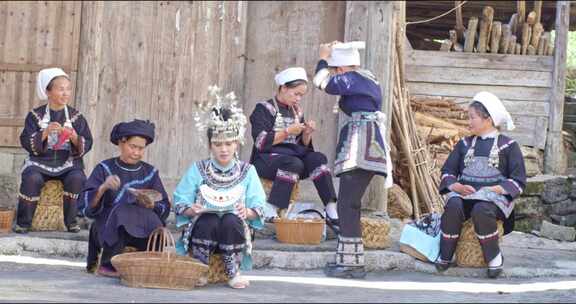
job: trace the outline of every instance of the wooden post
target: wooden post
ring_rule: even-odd
[[[500,41],[502,37],[502,27],[501,22],[497,21],[493,23],[493,26],[491,35],[490,52],[494,54],[497,54],[500,46]]]
[[[536,23],[533,28],[532,30],[531,43],[530,43],[535,49],[536,47],[537,49],[539,40],[544,30],[542,24],[540,23]]]
[[[523,26],[522,32],[521,49],[521,53],[522,55],[526,55],[528,45],[529,45],[531,37],[532,28],[528,23],[524,23]]]
[[[455,29],[457,33],[457,37],[458,41],[463,41],[464,39],[464,33],[466,29],[464,26],[463,21],[462,10],[462,6],[458,7],[462,1],[455,1],[455,6],[459,8],[456,9],[456,25]]]
[[[491,32],[492,25],[494,12],[494,8],[487,6],[483,8],[482,19],[480,23],[479,40],[478,38],[477,51],[480,53],[486,53],[487,47],[489,44],[489,39]]]
[[[518,0],[517,3],[517,24],[516,31],[512,33],[518,36],[521,34],[522,28],[523,23],[526,21],[526,1],[522,0]]]
[[[550,111],[548,123],[548,130],[545,150],[544,165],[544,173],[549,174],[563,174],[564,168],[562,168],[562,157],[564,153],[563,149],[562,134],[564,103],[565,80],[566,72],[566,63],[570,9],[570,1],[558,1],[556,5],[556,20],[555,27],[556,33],[555,42],[554,67],[552,83],[552,94],[550,102]]]
[[[541,16],[542,4],[542,0],[535,0],[534,3],[534,12],[536,13],[535,22],[536,23],[540,23],[541,21]]]
[[[499,53],[506,54],[508,49],[509,42],[511,34],[510,28],[509,24],[503,24],[502,27],[502,33],[500,41],[499,52]]]
[[[468,29],[467,27],[465,42],[464,48],[464,52],[473,52],[476,33],[477,28],[478,24],[478,18],[476,17],[471,17],[469,20]]]
[[[93,138],[99,138],[100,128],[97,128],[96,113],[97,109],[100,73],[101,67],[102,41],[102,32],[104,9],[105,2],[99,1],[92,1],[90,2],[82,2],[81,17],[80,42],[77,83],[76,106],[85,118],[91,130]],[[93,168],[97,161],[95,158],[97,153],[89,153],[84,157],[86,168]]]
[[[391,109],[393,97],[392,90],[393,78],[393,60],[396,29],[399,23],[404,24],[405,5],[403,1],[382,2],[360,1],[346,1],[345,41],[362,40],[366,41],[366,49],[362,52],[364,57],[361,61],[361,65],[374,73],[379,80],[382,90],[383,101],[381,110],[388,117],[386,135],[390,144]],[[375,175],[362,200],[363,210],[387,212],[387,191],[384,187],[384,178]]]

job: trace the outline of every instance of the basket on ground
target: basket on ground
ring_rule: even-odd
[[[488,267],[484,259],[482,248],[476,235],[472,221],[470,219],[463,223],[455,253],[457,265],[461,267]],[[497,225],[500,244],[503,236],[503,225],[502,221],[497,221]]]
[[[0,232],[4,233],[6,232],[10,232],[11,230],[14,217],[14,210],[9,208],[0,208]]]
[[[151,235],[148,241],[147,251],[127,253],[120,254],[113,257],[111,261],[116,270],[119,272],[122,284],[132,287],[160,288],[173,289],[184,289],[186,290],[195,288],[202,277],[206,277],[208,266],[195,259],[185,256],[180,256],[175,253],[175,242],[169,230],[163,227],[158,227]]]
[[[278,218],[274,220],[277,240],[283,243],[298,244],[320,244],[324,228],[325,222],[323,219],[295,219],[291,220],[284,218]]]

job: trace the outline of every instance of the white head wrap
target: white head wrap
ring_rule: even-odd
[[[489,92],[484,91],[476,94],[473,98],[473,100],[479,102],[486,108],[496,127],[505,125],[507,131],[514,130],[515,126],[514,123],[509,112],[508,112],[499,98],[493,94]]]
[[[332,51],[330,56],[327,61],[328,65],[332,67],[351,66],[360,66],[360,54],[358,50],[365,48],[365,41],[352,41],[354,42],[343,43],[339,43],[332,46]]]
[[[38,73],[36,91],[37,95],[40,100],[47,100],[48,98],[46,93],[46,89],[51,80],[57,77],[62,76],[69,77],[62,69],[58,68],[48,68],[42,70]]]
[[[280,86],[292,81],[299,80],[303,80],[307,82],[307,75],[305,69],[300,67],[292,67],[284,70],[275,75],[275,81],[278,86]]]
[[[46,89],[51,80],[57,77],[62,76],[69,77],[62,69],[58,68],[49,68],[41,70],[38,74],[36,90],[37,95],[40,100],[47,100],[48,98],[46,93]],[[49,107],[47,104],[45,114],[40,122],[40,126],[42,130],[47,127],[51,120]],[[70,120],[68,111],[67,106],[64,107],[65,113],[65,127],[72,128],[72,124]]]

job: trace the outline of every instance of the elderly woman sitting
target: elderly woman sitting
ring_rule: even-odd
[[[154,124],[147,121],[135,120],[114,125],[110,138],[112,143],[118,145],[120,156],[101,161],[93,170],[81,195],[85,215],[95,220],[90,227],[89,250],[87,260],[87,268],[90,272],[94,270],[98,259],[98,254],[102,251],[100,266],[98,274],[115,277],[119,275],[111,264],[111,258],[115,255],[121,253],[126,246],[136,247],[140,251],[146,250],[147,240],[152,231],[158,227],[164,226],[170,211],[170,205],[167,194],[162,183],[158,170],[148,163],[141,161],[147,146],[154,141]],[[157,191],[157,199],[147,199],[138,194],[144,189]]]
[[[30,111],[25,120],[25,126],[20,136],[21,145],[29,154],[22,168],[22,180],[20,188],[17,217],[14,231],[18,233],[27,233],[31,227],[42,189],[46,181],[53,179],[61,180],[64,188],[63,199],[63,210],[65,224],[69,232],[77,233],[81,230],[76,220],[77,210],[77,200],[86,179],[84,172],[83,156],[92,148],[92,137],[88,124],[81,113],[68,105],[72,95],[72,83],[69,76],[59,68],[42,69],[38,74],[37,85],[37,94],[40,100],[48,100],[47,104],[36,108]]]
[[[449,266],[454,254],[463,222],[471,218],[474,225],[474,229],[480,242],[486,263],[488,264],[487,275],[493,279],[502,273],[503,257],[499,247],[498,239],[497,220],[504,221],[504,234],[511,232],[514,226],[514,199],[521,194],[526,184],[526,175],[523,157],[519,144],[509,137],[499,133],[498,128],[505,125],[508,131],[514,129],[514,123],[500,100],[490,92],[481,92],[475,95],[469,107],[469,126],[473,135],[460,140],[450,154],[442,169],[442,179],[439,188],[440,194],[446,194],[447,200],[444,213],[441,220],[440,256],[436,263],[437,271],[445,271]]]

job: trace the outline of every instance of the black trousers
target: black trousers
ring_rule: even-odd
[[[64,221],[67,227],[77,224],[76,216],[78,212],[77,205],[77,200],[86,179],[84,172],[79,169],[72,169],[61,175],[53,177],[42,173],[37,169],[30,167],[22,172],[22,177],[20,189],[17,216],[17,224],[22,227],[30,228],[41,192],[42,188],[47,180],[58,180],[62,181],[64,187],[63,204]]]
[[[444,212],[441,219],[441,227],[442,235],[440,245],[440,256],[443,261],[451,261],[456,248],[463,222],[471,218],[474,225],[475,231],[482,247],[484,258],[487,263],[497,256],[500,252],[498,240],[497,220],[505,221],[505,216],[501,210],[492,202],[473,200],[464,200],[459,197],[453,197],[447,201]]]
[[[98,257],[102,249],[101,242],[100,242],[95,223],[93,222],[90,227],[89,233],[88,248],[87,263],[86,268],[89,272],[94,266],[96,266],[98,262]]]
[[[211,255],[215,253],[220,253],[224,262],[226,275],[231,279],[235,276],[239,268],[246,239],[243,221],[237,216],[233,214],[225,214],[221,216],[211,213],[205,213],[200,216],[194,226],[189,242],[189,248],[194,258],[198,259],[204,263],[209,264]]]
[[[360,225],[361,211],[361,200],[372,178],[375,174],[374,172],[361,169],[358,169],[343,173],[339,176],[340,180],[340,184],[338,198],[338,214],[340,221],[340,226],[341,236],[346,237],[362,237],[361,224]]]
[[[148,238],[138,238],[131,235],[127,232],[123,226],[118,227],[118,241],[112,246],[108,245],[106,242],[102,242],[103,244],[101,260],[101,265],[103,266],[112,267],[111,260],[114,256],[122,253],[126,246],[136,247],[139,251],[145,251],[147,247]],[[89,246],[89,257],[90,255],[90,244]]]
[[[261,159],[257,159],[254,164],[259,176],[274,181],[268,200],[269,203],[274,205],[279,208],[283,209],[288,207],[291,194],[293,188],[296,183],[300,179],[306,178],[310,176],[321,199],[324,205],[337,200],[331,174],[326,165],[328,160],[325,155],[319,152],[308,152],[305,156],[300,157],[285,155],[280,155],[276,157],[268,164]]]

